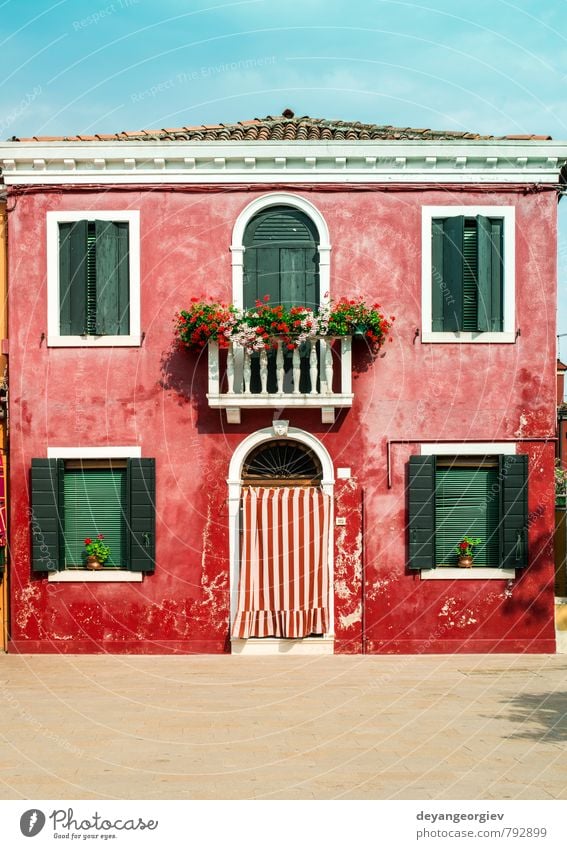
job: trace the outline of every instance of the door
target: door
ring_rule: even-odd
[[[330,526],[330,496],[320,490],[321,470],[317,457],[302,445],[292,440],[273,440],[252,451],[244,464],[241,506],[241,542],[238,602],[232,637],[239,639],[270,637],[294,639],[323,635],[329,631],[329,570],[328,557]]]

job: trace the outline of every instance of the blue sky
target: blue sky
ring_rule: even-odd
[[[228,3],[209,0],[0,0],[0,56],[3,72],[0,82],[0,136],[99,132],[225,122],[280,113],[286,107],[311,116],[440,129],[461,129],[493,134],[522,133],[548,134],[567,141],[567,40],[565,0],[478,0],[473,4],[450,0],[403,2],[399,0],[249,0]],[[567,197],[560,205],[559,289],[560,303],[559,332],[567,332]],[[561,342],[561,354],[567,359],[567,336]]]

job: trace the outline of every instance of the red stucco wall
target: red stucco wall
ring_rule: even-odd
[[[248,433],[271,424],[272,411],[243,412],[241,425],[227,425],[224,413],[208,410],[206,358],[172,350],[173,314],[195,295],[231,300],[230,234],[237,215],[260,191],[171,192],[157,188],[151,191],[38,192],[16,198],[10,216],[10,301],[12,593],[11,647],[16,651],[228,652],[228,593],[227,468],[234,449]],[[373,364],[356,352],[355,404],[331,426],[322,425],[319,413],[290,410],[278,415],[322,440],[336,465],[352,468],[352,479],[337,483],[335,508],[348,524],[335,530],[336,652],[553,651],[553,444],[523,441],[519,450],[530,455],[530,567],[516,580],[423,581],[406,569],[406,458],[419,451],[419,439],[489,440],[553,436],[555,427],[555,315],[556,199],[552,193],[417,191],[346,191],[303,192],[325,217],[332,237],[331,295],[363,295],[397,316],[393,340]],[[140,584],[58,584],[30,576],[29,477],[31,457],[47,457],[47,447],[108,445],[141,445],[142,455],[157,457],[157,569]],[[422,344],[414,332],[421,324],[421,205],[442,203],[516,205],[517,325],[522,331],[515,345]],[[93,350],[46,348],[46,211],[89,208],[141,210],[142,346],[138,349]],[[386,488],[386,440],[416,440],[392,446],[392,489]]]

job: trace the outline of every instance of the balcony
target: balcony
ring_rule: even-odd
[[[252,354],[232,342],[227,349],[219,350],[218,341],[208,341],[208,400],[210,408],[225,408],[228,423],[241,423],[241,409],[285,408],[320,409],[322,422],[329,424],[335,422],[335,409],[353,406],[352,380],[351,336],[334,338],[326,337],[315,338],[292,351],[285,350],[282,339],[277,339],[277,349]]]

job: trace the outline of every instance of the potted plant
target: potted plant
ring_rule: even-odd
[[[567,471],[561,467],[561,462],[558,458],[555,462],[554,476],[555,474],[555,504],[556,508],[565,508],[567,505]]]
[[[100,569],[109,557],[111,552],[109,546],[104,543],[104,534],[98,534],[95,540],[89,537],[84,539],[86,558],[86,565],[88,569]]]
[[[395,317],[391,315],[389,321],[382,312],[380,304],[376,303],[370,306],[366,304],[362,298],[356,299],[341,298],[337,303],[332,303],[328,323],[328,334],[338,336],[351,335],[355,338],[364,338],[371,348],[379,349],[390,331]]]
[[[458,555],[458,566],[468,568],[472,567],[473,563],[474,549],[483,541],[479,538],[473,538],[465,535],[457,545],[455,550]]]
[[[193,298],[189,309],[180,311],[175,318],[176,332],[180,346],[189,349],[203,349],[211,339],[225,349],[231,342],[252,353],[265,350],[275,350],[281,342],[286,350],[300,348],[306,341],[320,337],[334,338],[352,335],[364,338],[374,353],[379,350],[391,330],[394,317],[386,318],[381,311],[380,304],[367,305],[362,299],[354,300],[341,299],[316,309],[301,305],[289,307],[269,304],[270,299],[267,294],[251,308],[243,309],[221,303]]]

